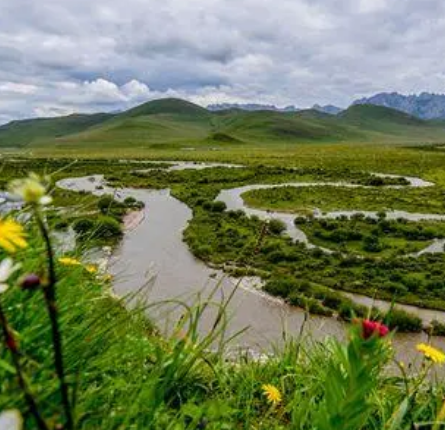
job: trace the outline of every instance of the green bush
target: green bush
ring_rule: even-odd
[[[145,207],[145,204],[141,201],[139,201],[133,197],[129,196],[123,201],[123,205],[127,208],[132,209],[141,209]]]
[[[125,207],[124,203],[116,201],[112,195],[103,195],[99,200],[97,204],[98,208],[101,212],[101,213],[106,214],[113,210],[120,209],[120,210],[125,209]]]
[[[68,228],[69,224],[70,223],[66,220],[57,220],[54,224],[54,229],[57,230],[64,230]]]
[[[303,309],[312,314],[326,316],[332,316],[334,311],[324,306],[317,300],[313,298],[309,298],[299,293],[294,293],[289,295],[289,303],[292,305],[297,306]]]
[[[422,320],[418,317],[401,309],[395,308],[391,309],[386,316],[385,321],[391,329],[396,329],[400,332],[420,332],[422,329]]]
[[[78,218],[78,219],[74,221],[73,226],[72,226],[74,231],[79,235],[84,235],[94,229],[95,223],[91,218],[85,218],[87,217],[83,218]]]
[[[225,211],[227,207],[225,203],[221,201],[215,201],[211,207],[211,211],[215,212],[219,212],[220,213]]]
[[[373,235],[369,235],[371,236],[366,236],[363,241],[363,249],[364,251],[376,253],[382,251],[383,248],[381,243],[378,237]]]
[[[430,326],[430,335],[435,336],[445,336],[445,324],[440,322],[436,320],[432,320]]]
[[[128,197],[126,197],[123,202],[126,206],[133,206],[136,202],[137,204],[137,200],[134,197],[130,196]]]
[[[369,312],[369,310],[366,306],[354,303],[350,300],[344,299],[342,303],[338,309],[338,316],[342,319],[346,321],[350,321],[354,318],[361,318],[366,317]]]
[[[298,290],[298,283],[291,278],[275,278],[266,283],[264,290],[270,294],[277,296],[286,297],[290,295],[293,291]]]
[[[106,216],[102,216],[94,223],[93,234],[94,238],[102,239],[106,239],[117,238],[121,237],[123,234],[122,228],[119,222],[115,219],[111,217]]]
[[[269,231],[273,234],[278,235],[285,231],[286,230],[286,226],[284,222],[279,219],[275,219],[275,218],[269,221],[268,227]]]

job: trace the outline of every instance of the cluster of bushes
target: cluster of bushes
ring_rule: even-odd
[[[378,320],[383,320],[392,329],[396,329],[400,332],[420,332],[422,329],[422,322],[420,318],[399,308],[393,308],[389,311],[385,313],[375,308],[371,309],[365,306],[356,303],[352,300],[339,293],[322,286],[313,284],[307,281],[298,280],[288,276],[283,277],[274,277],[267,282],[264,288],[268,293],[285,298],[290,304],[304,309],[313,314],[328,316],[332,316],[335,312],[342,320],[349,321],[357,317],[369,317]],[[440,327],[436,322],[436,333],[443,329],[445,334],[445,326]]]
[[[144,202],[139,201],[132,197],[127,197],[122,202],[117,200],[111,195],[104,195],[98,200],[97,204],[98,210],[104,215],[110,216],[115,218],[118,220],[122,220],[122,217],[130,210],[141,210],[144,206]]]
[[[323,285],[333,290],[343,290],[377,297],[382,299],[391,300],[396,297],[396,301],[441,309],[445,309],[445,256],[441,254],[426,254],[416,258],[391,255],[381,258],[338,253],[327,254],[318,249],[309,249],[301,243],[295,243],[285,235],[273,234],[269,229],[262,238],[264,222],[255,217],[249,217],[238,211],[226,211],[219,214],[197,208],[195,215],[185,232],[184,238],[194,254],[205,260],[219,264],[240,260],[252,267],[282,276],[290,275],[301,280],[308,280],[315,284]]]
[[[294,223],[305,231],[314,242],[327,246],[324,242],[344,246],[351,242],[361,242],[361,249],[366,252],[378,253],[386,249],[394,249],[400,252],[416,250],[418,245],[409,243],[413,241],[422,242],[445,237],[445,223],[439,222],[411,222],[403,219],[391,220],[386,220],[386,214],[383,212],[378,214],[377,218],[366,217],[361,213],[353,215],[350,219],[344,216],[334,219],[320,219],[300,217],[295,218]],[[394,243],[394,239],[403,239],[407,242],[404,244],[399,241]]]
[[[358,183],[363,185],[370,186],[385,186],[392,185],[403,186],[407,186],[411,184],[406,178],[402,177],[398,177],[378,176],[372,174],[358,181]]]
[[[73,229],[81,240],[89,239],[110,240],[116,240],[122,237],[123,233],[122,223],[123,217],[129,210],[139,210],[144,207],[144,203],[132,197],[128,197],[122,202],[115,200],[113,196],[109,195],[103,195],[97,202],[97,207],[101,215],[90,217],[80,217],[74,220],[72,224]]]
[[[121,224],[113,217],[103,215],[96,218],[89,218],[85,217],[79,218],[75,221],[72,226],[74,230],[81,239],[117,239],[123,236],[123,230]]]
[[[445,336],[445,324],[440,322],[436,320],[433,320],[430,325],[429,330],[430,335],[433,336]]]
[[[205,201],[201,204],[202,208],[208,211],[219,213],[221,213],[225,211],[227,207],[225,203],[221,201]]]

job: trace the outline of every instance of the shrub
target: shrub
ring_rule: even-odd
[[[385,319],[388,326],[392,329],[396,329],[400,332],[420,332],[422,329],[422,320],[418,317],[401,309],[393,308],[387,314]]]
[[[213,202],[207,200],[202,203],[202,208],[206,210],[211,210],[213,205]]]
[[[64,230],[68,228],[69,224],[70,223],[66,220],[59,220],[55,222],[54,227],[55,230]]]
[[[363,241],[363,249],[364,251],[376,253],[382,251],[383,247],[378,237],[374,236],[370,235],[372,236],[366,236]]]
[[[363,305],[357,304],[350,300],[344,299],[338,310],[338,314],[340,318],[346,321],[350,321],[352,319],[356,317],[361,318],[366,317],[369,311],[367,307]]]
[[[356,213],[355,213],[351,216],[351,220],[358,221],[363,221],[365,218],[365,214],[360,212]]]
[[[277,296],[285,297],[289,296],[289,294],[298,289],[298,285],[296,281],[290,278],[279,278],[277,279],[273,279],[266,283],[264,290],[270,294]]]
[[[94,238],[108,239],[121,237],[123,233],[122,228],[118,221],[111,217],[105,216],[101,216],[94,224]]]
[[[322,301],[323,305],[329,308],[334,309],[339,309],[342,304],[347,300],[338,293],[329,291],[326,291],[322,296]]]
[[[117,201],[110,195],[103,195],[99,200],[97,204],[98,207],[101,212],[101,213],[105,214],[109,212],[115,212],[120,214],[124,209],[125,211],[125,204]]]
[[[445,324],[440,322],[436,320],[432,320],[434,321],[431,321],[430,330],[430,334],[433,336],[445,336]]]
[[[83,235],[89,232],[94,228],[95,224],[93,220],[89,218],[80,218],[73,222],[73,230],[79,235]]]
[[[318,300],[311,298],[306,297],[303,295],[298,293],[294,293],[289,296],[289,301],[291,305],[297,306],[307,311],[312,314],[327,316],[333,316],[333,311],[327,308],[321,304]]]
[[[306,224],[307,223],[307,219],[305,217],[299,216],[294,219],[294,223],[295,225],[299,225]]]
[[[286,255],[283,251],[277,250],[275,251],[273,251],[267,255],[267,259],[272,263],[279,263],[283,261],[286,261]]]
[[[220,213],[225,211],[227,207],[225,203],[221,201],[217,201],[213,202],[211,209],[212,212],[218,212]]]
[[[138,202],[137,201],[134,197],[130,196],[125,198],[123,203],[127,206],[131,206],[130,207],[134,205],[134,204]]]
[[[199,258],[205,258],[209,256],[212,252],[212,250],[211,246],[207,245],[199,245],[195,250],[196,256]]]
[[[268,225],[268,227],[269,231],[273,234],[279,235],[280,234],[284,231],[286,230],[286,226],[284,222],[278,219],[271,219]]]

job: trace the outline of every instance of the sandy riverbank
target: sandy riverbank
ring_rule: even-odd
[[[129,232],[133,230],[139,226],[145,218],[145,209],[140,209],[142,210],[132,211],[125,215],[124,220],[123,218],[124,228],[125,232]]]

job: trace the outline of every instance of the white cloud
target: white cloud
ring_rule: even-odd
[[[381,91],[419,92],[424,91],[445,92],[445,84],[442,56],[445,31],[445,2],[438,0],[337,0],[236,0],[128,0],[124,2],[116,0],[40,0],[0,0],[0,121],[34,115],[50,115],[60,112],[111,110],[122,109],[156,97],[179,96],[202,104],[225,101],[274,103],[280,105],[294,104],[303,107],[318,103],[332,103],[345,106],[355,98]]]
[[[382,11],[389,7],[389,1],[385,0],[360,0],[356,3],[358,3],[358,9],[360,13],[370,13]]]
[[[82,90],[85,96],[93,102],[100,103],[114,102],[125,101],[125,97],[122,93],[119,87],[114,83],[101,78],[93,81],[85,81],[81,87]]]
[[[150,98],[151,92],[148,86],[134,79],[121,86],[121,91],[125,96],[129,100],[142,100]]]
[[[6,82],[2,82],[4,83],[0,83],[0,93],[13,93],[25,95],[33,94],[37,92],[38,88],[37,86],[22,83]]]

